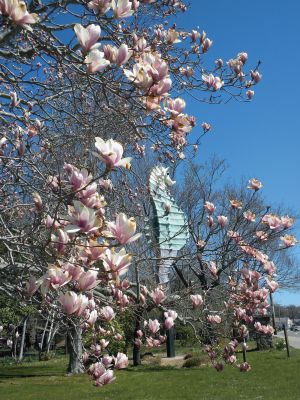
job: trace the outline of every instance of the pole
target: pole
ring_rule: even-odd
[[[286,346],[287,354],[288,358],[290,358],[290,352],[288,338],[286,327],[286,324],[283,324],[284,335],[285,337]]]
[[[275,311],[274,307],[273,298],[271,291],[270,292],[270,299],[271,311],[272,323],[274,331],[274,334],[277,335],[276,323],[275,318]]]
[[[175,331],[174,327],[173,327],[168,330],[167,331],[167,357],[170,358],[175,357]]]
[[[244,340],[244,341],[242,345],[243,359],[244,364],[246,362],[247,362],[246,356],[246,352],[247,346],[245,339]]]

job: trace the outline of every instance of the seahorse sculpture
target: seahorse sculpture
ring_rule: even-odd
[[[183,211],[177,205],[168,188],[177,183],[169,177],[168,169],[159,165],[153,168],[150,174],[149,184],[154,216],[152,223],[154,230],[155,240],[159,249],[158,276],[158,280],[160,284],[168,285],[169,279],[170,269],[179,250],[183,248],[187,241],[189,234],[186,219]]]

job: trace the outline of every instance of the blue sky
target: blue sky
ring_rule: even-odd
[[[191,0],[191,9],[177,19],[178,27],[195,28],[206,31],[208,37],[214,41],[209,53],[214,59],[221,58],[225,61],[236,56],[238,52],[245,51],[249,54],[248,67],[254,67],[259,59],[262,63],[260,71],[263,75],[262,81],[255,89],[255,99],[250,103],[239,103],[235,101],[222,105],[204,105],[188,98],[188,113],[195,115],[200,125],[204,120],[213,124],[213,131],[204,140],[199,150],[199,161],[204,161],[214,153],[227,160],[229,167],[227,177],[238,182],[241,177],[258,178],[264,183],[264,195],[273,204],[284,204],[300,214],[300,184],[299,180],[300,164],[299,100],[300,32],[300,0],[290,0],[286,2],[276,0],[253,0],[249,2],[238,0],[223,0],[207,1]],[[300,292],[290,293],[282,291],[274,299],[282,304],[300,304]],[[300,258],[300,244],[294,251]],[[300,229],[298,225],[296,234],[300,239]]]

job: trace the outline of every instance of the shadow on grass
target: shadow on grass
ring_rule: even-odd
[[[11,378],[29,378],[33,377],[54,376],[63,376],[66,372],[66,367],[60,365],[53,367],[53,363],[52,365],[40,365],[36,366],[28,365],[24,366],[22,365],[4,366],[0,366],[0,379],[2,378],[6,379]]]

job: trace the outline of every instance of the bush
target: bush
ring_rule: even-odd
[[[193,357],[193,353],[188,353],[184,356],[184,360],[185,360],[189,359]]]
[[[40,356],[40,361],[48,361],[55,358],[56,357],[56,353],[52,351],[48,352],[49,353],[45,352],[42,352]]]
[[[189,368],[202,366],[201,365],[203,361],[203,358],[199,356],[193,356],[189,358],[187,358],[182,367],[185,368]]]
[[[286,348],[286,344],[284,339],[282,339],[278,340],[275,344],[275,349],[279,351],[285,350]]]

